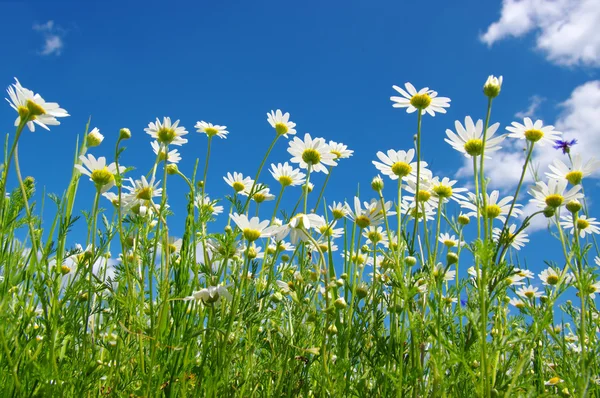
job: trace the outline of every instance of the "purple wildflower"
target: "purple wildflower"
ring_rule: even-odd
[[[573,140],[556,140],[555,142],[554,149],[561,149],[564,155],[570,153],[570,149],[573,145],[577,144],[577,140],[575,139],[571,139]]]

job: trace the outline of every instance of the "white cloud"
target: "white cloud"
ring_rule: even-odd
[[[61,54],[64,46],[63,36],[64,38],[65,31],[57,25],[55,25],[54,21],[50,20],[45,23],[41,24],[33,24],[33,30],[39,32],[43,35],[44,40],[44,44],[38,54],[46,56],[49,55],[55,55],[57,56]]]
[[[526,110],[522,111],[516,113],[515,116],[516,117],[520,119],[527,117],[533,118],[540,107],[540,106],[545,99],[545,98],[538,95],[534,95],[529,98],[530,104],[528,108]]]
[[[490,46],[500,40],[510,37],[521,37],[533,31],[537,32],[536,39],[536,48],[545,53],[548,60],[557,64],[571,66],[575,65],[600,66],[600,1],[596,0],[503,0],[500,19],[490,25],[485,33],[481,35],[480,39]]]

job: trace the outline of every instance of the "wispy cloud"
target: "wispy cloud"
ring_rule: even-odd
[[[521,37],[531,32],[536,32],[536,48],[544,53],[549,61],[557,64],[567,66],[582,65],[600,67],[600,37],[597,28],[600,23],[600,1],[596,0],[503,0],[501,14],[499,20],[489,25],[485,33],[480,36],[481,41],[489,45],[508,37]]]
[[[515,117],[522,119],[526,117],[534,117],[539,109],[541,104],[545,101],[545,98],[537,95],[534,95],[529,98],[530,104],[529,106],[526,110],[515,113]]]
[[[44,37],[44,42],[43,46],[38,53],[43,56],[55,55],[60,56],[64,47],[64,42],[63,38],[65,34],[65,30],[55,24],[53,20],[50,20],[45,23],[33,25],[33,30],[40,33]]]

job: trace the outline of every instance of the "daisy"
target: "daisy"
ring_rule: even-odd
[[[318,231],[326,224],[324,218],[315,214],[307,214],[299,213],[290,219],[289,223],[280,227],[278,227],[273,237],[275,241],[282,241],[289,233],[292,244],[296,244],[300,241],[309,241],[308,234],[310,229],[314,229]]]
[[[378,170],[389,177],[393,180],[400,178],[406,181],[410,178],[416,179],[417,166],[417,162],[413,162],[415,154],[415,150],[411,149],[407,151],[398,151],[391,149],[385,154],[380,151],[376,154],[381,162],[373,161],[372,162]],[[421,161],[420,164],[420,173],[424,172],[427,166],[427,162]]]
[[[401,204],[401,212],[403,215],[407,215],[414,219],[416,218],[421,219],[423,218],[423,206],[425,207],[424,212],[425,220],[429,221],[433,220],[436,212],[435,208],[428,202],[423,202],[417,210],[414,204],[413,198],[403,198]]]
[[[419,109],[422,115],[423,114],[427,113],[435,117],[435,112],[446,113],[445,108],[449,107],[450,99],[445,97],[437,97],[437,92],[431,90],[427,87],[423,88],[417,92],[415,88],[412,84],[407,82],[405,85],[405,90],[395,85],[392,87],[403,97],[393,96],[389,99],[394,102],[393,107],[396,108],[407,108],[407,113],[412,113]]]
[[[596,293],[600,292],[600,281],[598,281],[593,284],[589,285],[588,289],[588,293],[590,298],[595,299],[596,295]]]
[[[172,150],[167,152],[167,147],[163,146],[157,141],[152,141],[151,144],[154,152],[157,156],[159,161],[166,161],[170,163],[177,163],[182,159],[177,149]]]
[[[503,76],[496,77],[490,74],[487,79],[483,87],[483,91],[485,95],[491,98],[495,98],[499,95],[503,81]]]
[[[441,233],[438,239],[440,243],[444,244],[446,247],[450,248],[458,246],[464,246],[466,242],[462,241],[459,241],[456,237],[455,235],[451,235],[447,233]]]
[[[340,202],[336,202],[334,201],[329,207],[329,208],[332,213],[333,218],[337,220],[347,216],[350,211],[350,210],[347,205]],[[600,262],[600,257],[599,260]]]
[[[511,298],[509,301],[509,303],[519,309],[521,309],[525,308],[526,304],[521,299],[517,298]]]
[[[540,146],[544,146],[546,143],[553,144],[561,136],[561,132],[554,130],[554,127],[550,125],[544,127],[542,120],[537,120],[534,124],[529,117],[526,117],[523,124],[516,122],[512,122],[512,127],[505,128],[511,133],[507,135],[512,138],[525,139],[533,143],[539,143]]]
[[[160,188],[160,181],[155,182],[153,176],[149,182],[145,177],[141,175],[141,179],[137,180],[129,179],[131,186],[123,186],[130,192],[125,195],[125,199],[130,205],[137,204],[141,205],[148,201],[151,201],[153,197],[158,197],[162,195],[162,188]]]
[[[525,246],[525,244],[529,242],[528,234],[522,231],[515,235],[515,233],[517,226],[516,224],[511,224],[507,231],[507,241],[514,249],[519,250]],[[494,228],[492,232],[494,240],[495,239],[497,243],[502,232],[502,229],[498,228]]]
[[[223,177],[226,183],[233,188],[235,192],[243,195],[247,196],[249,191],[253,184],[253,180],[249,177],[245,177],[240,173],[234,172],[233,175],[228,172],[226,177]]]
[[[331,252],[335,252],[338,251],[338,246],[333,243],[334,242],[329,242],[328,238],[321,236],[316,240],[317,246],[316,246],[311,242],[309,242],[309,245],[312,251],[317,252],[319,252],[319,249],[322,253],[326,253],[329,252],[331,246]]]
[[[534,186],[530,188],[529,192],[533,197],[530,202],[535,203],[537,207],[543,209],[548,206],[555,209],[572,200],[582,199],[584,195],[580,192],[581,186],[577,185],[565,192],[565,189],[568,183],[566,179],[550,179],[547,184],[542,181],[538,181]]]
[[[563,382],[565,381],[563,380],[558,377],[552,377],[552,378],[545,382],[544,384],[547,386],[554,386]]]
[[[226,130],[227,126],[214,125],[210,123],[203,121],[198,121],[194,127],[197,129],[197,132],[206,134],[210,138],[217,136],[223,139],[227,138],[228,131]]]
[[[573,185],[577,185],[581,183],[584,177],[586,177],[592,174],[600,168],[600,161],[593,159],[589,159],[584,165],[580,154],[575,154],[571,159],[572,161],[571,168],[559,159],[555,159],[552,164],[548,166],[552,173],[546,173],[547,176],[552,179],[565,179]]]
[[[264,187],[256,190],[256,191],[252,196],[252,200],[259,204],[265,201],[271,201],[275,199],[275,195],[271,194],[269,188]]]
[[[364,230],[362,235],[367,238],[366,245],[372,245],[383,244],[385,247],[388,243],[388,239],[387,232],[380,226],[371,226]]]
[[[268,227],[269,223],[269,220],[264,220],[261,222],[258,217],[252,217],[250,220],[246,215],[242,214],[235,213],[230,215],[230,217],[241,231],[244,238],[249,241],[252,242],[262,237],[270,237],[274,231],[274,227]]]
[[[433,272],[433,277],[437,279],[438,278],[439,278],[446,282],[454,280],[457,271],[451,270],[446,271],[445,268],[442,263],[438,263],[434,269]]]
[[[168,145],[171,144],[180,146],[188,142],[188,140],[181,137],[188,133],[183,126],[179,126],[179,120],[173,123],[169,117],[164,117],[162,123],[157,117],[156,123],[150,122],[148,126],[144,131],[159,142],[159,143]]]
[[[543,285],[548,286],[553,286],[557,284],[559,282],[560,276],[553,268],[548,268],[544,270],[538,275],[540,280],[541,280]]]
[[[336,156],[336,160],[341,159],[343,159],[351,157],[354,151],[353,150],[349,150],[347,149],[347,145],[340,143],[335,142],[330,140],[328,145],[329,145],[331,153],[332,153]]]
[[[61,123],[55,118],[69,116],[66,110],[60,108],[57,103],[47,102],[39,95],[28,89],[21,86],[20,82],[15,78],[16,83],[9,87],[7,91],[10,99],[6,99],[12,108],[17,111],[19,115],[16,119],[14,125],[19,126],[23,119],[32,133],[35,129],[34,123],[49,131],[49,125],[58,125]]]
[[[276,165],[271,163],[271,170],[269,170],[274,179],[278,181],[283,187],[302,185],[305,181],[305,174],[289,165],[287,161],[283,164],[279,163]]]
[[[221,299],[225,299],[227,301],[231,301],[233,298],[231,294],[227,291],[226,287],[222,286],[209,286],[211,287],[201,289],[200,291],[194,291],[191,296],[186,298],[188,301],[193,299],[202,301],[203,304],[214,304],[216,305],[220,303]]]
[[[94,128],[86,137],[86,144],[88,148],[99,146],[102,142],[104,140],[104,136],[101,134],[99,129],[98,128]]]
[[[205,194],[199,194],[196,198],[194,203],[196,207],[198,207],[201,211],[205,211],[209,213],[214,216],[220,215],[223,211],[223,206],[217,206],[218,200],[211,200],[209,196]]]
[[[354,213],[351,209],[346,216],[362,229],[366,228],[372,225],[380,225],[384,220],[384,213],[383,213],[380,201],[373,199],[370,203],[364,202],[364,210],[361,206],[359,198],[355,196],[354,201]],[[385,210],[388,215],[397,214],[389,211],[392,205],[391,201],[390,202],[385,203]],[[347,203],[346,205],[350,210],[350,207]]]
[[[580,215],[582,216],[577,217],[576,226],[580,237],[584,238],[586,234],[600,234],[600,222],[596,221],[596,218],[588,218],[584,215]],[[574,234],[575,230],[572,217],[569,213],[561,217],[562,221],[560,223],[563,228],[571,230],[571,234]]]
[[[324,219],[323,220],[323,225],[318,228],[315,228],[317,232],[319,232],[322,236],[326,237],[337,238],[342,237],[344,232],[344,228],[335,228],[336,224],[337,224],[337,220],[334,221],[330,223],[326,223]]]
[[[481,215],[490,219],[497,219],[503,222],[505,222],[513,200],[513,196],[508,196],[499,200],[499,190],[495,190],[490,194],[486,194],[487,201],[486,207],[480,209],[480,215]],[[477,202],[475,194],[469,192],[466,200],[459,202],[462,207],[471,211],[465,215],[477,217]],[[516,203],[510,216],[516,216],[521,214],[523,212],[519,209],[520,205]],[[481,206],[483,206],[483,201],[480,200]]]
[[[249,247],[245,246],[246,245],[242,246],[242,252],[247,255],[249,259],[263,259],[265,254],[266,253],[262,252],[262,247],[258,246],[257,246],[253,243],[251,243]]]
[[[288,134],[293,135],[297,134],[295,129],[296,123],[292,122],[289,119],[290,115],[287,111],[284,115],[279,108],[276,112],[272,110],[270,113],[267,113],[267,120],[269,123],[276,131],[277,136],[283,136],[288,139]]]
[[[486,135],[485,152],[483,145],[483,122],[480,118],[475,124],[469,115],[465,119],[465,123],[464,128],[460,121],[455,121],[455,125],[456,133],[449,129],[445,130],[448,138],[443,139],[448,143],[457,151],[463,153],[465,157],[470,158],[480,156],[484,153],[486,154],[497,151],[501,148],[500,143],[505,139],[504,135],[493,137],[497,130],[500,124],[496,123],[488,127]]]
[[[532,271],[525,269],[514,268],[513,270],[516,274],[517,275],[521,276],[522,278],[526,278],[530,279],[535,277],[534,273]]]
[[[91,153],[86,156],[82,155],[79,158],[82,164],[76,164],[75,166],[81,173],[90,177],[90,181],[94,182],[98,190],[103,193],[109,190],[115,183],[115,174],[117,174],[117,168],[114,162],[108,165],[106,163],[106,158],[104,157],[95,158]],[[124,172],[126,168],[122,166],[119,166],[119,172]]]
[[[299,163],[301,168],[306,169],[310,166],[311,171],[320,172],[328,174],[328,169],[324,166],[336,166],[336,155],[331,152],[329,145],[326,144],[324,138],[318,138],[312,139],[310,134],[306,133],[304,139],[304,141],[296,137],[289,144],[288,152],[293,156],[291,160],[292,163]]]
[[[523,286],[516,290],[516,294],[524,298],[531,299],[533,298],[542,296],[543,292],[539,291],[540,290],[536,287],[530,286],[524,287],[526,286]]]
[[[434,177],[430,183],[430,190],[432,194],[437,200],[442,199],[444,204],[451,199],[457,201],[464,200],[464,196],[459,194],[469,191],[466,188],[454,187],[457,181],[455,180],[451,180],[447,177],[443,177],[441,181],[440,181],[439,177]]]

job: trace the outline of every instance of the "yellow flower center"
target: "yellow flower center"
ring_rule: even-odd
[[[259,192],[260,193],[255,193],[253,196],[254,201],[257,203],[263,203],[266,198],[266,196],[264,194]]]
[[[257,257],[258,254],[255,247],[250,247],[248,250],[248,251],[247,255],[249,259],[253,259]]]
[[[177,252],[177,248],[174,244],[170,244],[169,243],[168,248],[170,254],[175,253]]]
[[[564,197],[562,195],[556,194],[551,194],[546,197],[545,202],[547,205],[553,208],[557,208],[562,205],[564,201]]]
[[[33,117],[46,114],[46,111],[38,104],[30,100],[27,100],[26,103],[27,108],[31,117],[32,115]]]
[[[364,264],[365,262],[365,257],[360,254],[356,254],[356,255],[352,257],[352,261],[357,264],[360,265]]]
[[[167,160],[168,156],[166,152],[161,150],[158,154],[158,158],[159,162]]]
[[[251,229],[247,228],[242,231],[244,238],[251,242],[255,241],[256,240],[260,237],[261,233],[260,231],[253,229]]]
[[[165,127],[163,127],[158,130],[157,135],[157,139],[160,143],[169,144],[177,137],[177,135],[174,129]]]
[[[335,219],[339,219],[343,217],[344,217],[344,211],[338,209],[334,209],[332,212],[332,214]]]
[[[277,135],[282,135],[286,134],[289,130],[286,124],[279,122],[281,123],[276,123],[275,128]]]
[[[363,215],[356,217],[355,222],[361,229],[366,228],[369,226],[370,226],[371,222],[370,218],[364,215]]]
[[[565,177],[572,185],[576,185],[580,184],[583,178],[583,174],[580,170],[576,170],[569,172]]]
[[[558,283],[559,279],[558,275],[554,274],[551,274],[547,276],[546,281],[549,285],[555,285]]]
[[[529,290],[525,292],[525,295],[526,297],[531,299],[535,295],[533,291]]]
[[[431,193],[428,191],[423,190],[418,192],[417,199],[420,202],[424,202],[428,201],[431,197]]]
[[[245,185],[243,183],[236,181],[232,184],[233,189],[237,192],[243,191],[245,189]]]
[[[434,187],[433,186],[433,191],[438,197],[443,198],[449,198],[451,197],[453,192],[451,186],[443,185],[441,184]]]
[[[376,243],[382,240],[383,237],[382,234],[376,231],[372,231],[367,234],[369,240],[371,240],[371,242]]]
[[[551,378],[548,382],[548,384],[553,385],[559,384],[561,381],[562,380],[558,377],[555,377]]]
[[[210,127],[206,127],[204,131],[207,135],[208,137],[212,137],[218,134],[219,132],[216,128]]]
[[[443,244],[449,248],[451,248],[455,246],[456,246],[456,242],[452,240],[444,240]]]
[[[516,303],[515,302],[515,307],[519,309],[521,309],[525,308],[525,304],[521,301],[520,301]]]
[[[584,230],[590,226],[589,222],[587,220],[579,218],[576,223],[579,230]]]
[[[314,165],[319,163],[321,159],[321,155],[320,154],[317,150],[310,148],[304,150],[302,154],[302,158],[304,162],[310,165]]]
[[[280,184],[284,187],[290,186],[291,185],[293,181],[291,177],[287,176],[281,176],[279,179]]]
[[[151,187],[144,187],[140,189],[139,190],[136,195],[136,198],[143,200],[151,200],[153,191]]]
[[[401,178],[407,176],[412,172],[412,168],[408,163],[404,162],[395,162],[391,167],[392,172],[396,175]]]
[[[19,106],[17,110],[19,115],[21,119],[27,119],[29,115],[29,111],[27,107],[25,106]],[[34,118],[36,117],[32,117],[32,121]]]
[[[473,157],[481,155],[483,151],[483,141],[480,139],[470,139],[464,144],[464,148],[468,155],[473,156]]]
[[[525,131],[524,135],[527,140],[534,143],[538,141],[542,138],[543,138],[544,134],[541,130],[535,129],[531,129],[526,131]]]
[[[102,187],[106,185],[111,184],[114,180],[114,175],[107,169],[109,168],[105,166],[103,169],[100,169],[92,171],[91,176],[92,181],[99,187]]]
[[[498,205],[494,204],[490,205],[487,205],[483,212],[483,215],[490,219],[493,219],[497,217],[501,214],[501,209]]]
[[[333,229],[328,225],[324,225],[319,228],[320,233],[325,236],[332,236],[333,234]]]
[[[429,94],[425,93],[421,94],[417,94],[413,96],[410,100],[411,105],[416,108],[422,110],[422,109],[426,109],[431,103],[431,98]]]
[[[329,151],[336,156],[336,159],[340,159],[342,156],[341,152],[334,150]]]

